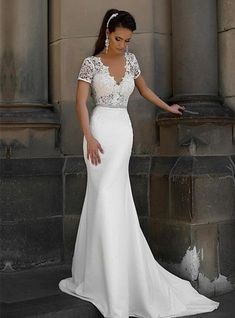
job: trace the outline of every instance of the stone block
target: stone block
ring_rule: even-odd
[[[166,125],[162,126],[162,124],[159,129],[160,129],[160,138],[159,155],[162,156],[175,156],[179,154],[178,139],[178,129],[176,125]]]
[[[171,1],[169,0],[160,0],[156,1],[153,1],[153,5],[154,25],[154,31],[155,33],[170,34],[171,32]]]
[[[199,156],[197,157],[180,157],[171,172],[171,217],[174,219],[194,223],[202,223],[215,222],[227,220],[235,217],[235,197],[233,167],[229,157],[223,156],[211,157]]]
[[[49,17],[48,22],[49,20],[49,27],[48,25],[49,31],[49,42],[53,42],[59,40],[61,37],[61,0],[50,0],[48,3],[48,13]]]
[[[92,0],[86,2],[73,0],[56,0],[52,2],[50,7],[52,11],[50,16],[53,18],[51,28],[51,33],[50,38],[55,41],[57,39],[72,37],[94,37],[98,35],[99,29],[104,15],[107,9],[108,10],[106,1],[99,3],[99,6],[95,5]],[[144,10],[145,14],[142,14],[143,10],[143,0],[132,0],[130,1],[120,0],[118,4],[118,9],[129,11],[136,18],[137,28],[138,32],[151,32],[153,27],[152,8],[152,1],[148,0],[144,2]],[[114,3],[108,7],[116,7]],[[92,21],[94,23],[88,23],[88,21]]]
[[[176,223],[150,218],[149,223],[150,242],[151,248],[156,259],[168,263],[177,264],[181,262],[187,250],[191,245],[191,229],[190,225],[182,223]]]
[[[234,18],[235,14],[235,2],[232,0],[219,0],[217,1],[218,21],[218,30],[219,32],[226,31],[235,27],[235,22]]]
[[[147,83],[150,88],[154,88],[155,84],[155,78],[154,69],[155,61],[154,52],[154,48],[153,33],[151,32],[149,33],[136,33],[131,41],[129,48],[129,51],[134,53],[135,54],[137,59],[143,76]],[[137,88],[131,97],[131,100],[141,99],[141,97],[138,92]]]
[[[235,94],[234,88],[235,86],[235,72],[233,71],[235,68],[235,29],[232,29],[226,32],[219,33],[219,59],[220,65],[219,72],[220,84],[219,91],[220,95],[225,96],[234,96]]]
[[[199,155],[197,156],[206,155],[217,155],[230,154],[233,150],[233,146],[231,141],[232,135],[232,125],[218,125],[210,123],[204,123],[200,125],[194,125],[180,124],[178,127],[178,144],[181,148],[185,147],[185,155]],[[192,148],[193,145],[189,144],[194,142],[195,146]]]
[[[67,263],[71,263],[75,246],[76,239],[79,225],[80,220],[80,216],[74,215],[66,215],[64,218],[64,261]]]
[[[233,165],[229,157],[224,156],[210,157],[203,157],[195,157],[193,167],[194,180],[193,189],[193,222],[199,223],[201,222],[205,223],[222,221],[235,218],[235,190]]]
[[[223,275],[230,278],[231,276],[235,276],[235,252],[234,254],[235,246],[235,222],[231,220],[230,222],[224,223],[220,223],[219,226],[219,253],[220,273]]]
[[[32,267],[43,266],[49,265],[53,263],[60,263],[62,260],[63,234],[63,228],[62,217],[40,218],[35,218],[13,222],[1,222],[0,225],[1,229],[0,242],[1,251],[0,260],[0,269],[8,271],[15,270],[20,270]]]
[[[170,205],[169,181],[169,177],[171,170],[175,163],[178,157],[152,157],[152,162],[150,176],[150,213],[151,217],[162,218],[169,218],[170,216],[169,203]]]
[[[132,124],[134,136],[133,137],[133,145],[132,154],[137,155],[144,155],[153,153],[155,149],[156,145],[156,127],[155,123],[156,113],[156,107],[152,105],[144,103],[140,100],[131,100],[128,105],[128,109],[130,117]]]
[[[81,214],[86,191],[87,177],[85,174],[79,174],[75,175],[69,175],[65,176],[65,214],[72,215],[77,215]]]
[[[235,112],[235,96],[225,96],[224,99],[224,103]],[[235,144],[235,139],[234,135],[235,131],[235,128],[233,128],[233,144]]]
[[[148,175],[149,173],[150,166],[151,162],[151,159],[149,155],[144,155],[134,156],[134,155],[130,157],[129,167],[129,171],[130,175]]]
[[[142,175],[132,175],[130,178],[131,185],[133,197],[136,208],[138,215],[142,216],[146,216],[149,214],[148,199],[148,176]]]
[[[170,180],[170,214],[173,219],[189,222],[192,220],[192,198],[193,194],[192,183],[193,157],[180,157],[179,158],[172,169],[169,176]]]
[[[199,260],[199,264],[198,271],[210,280],[214,280],[218,276],[219,272],[218,255],[218,235],[217,224],[216,223],[212,224],[204,224],[192,226],[192,241],[191,245],[196,247],[196,252],[197,250]]]
[[[161,265],[174,274],[182,278],[193,282],[196,288],[201,290],[205,294],[212,296],[215,294],[216,286],[220,283],[218,279],[219,272],[218,255],[218,239],[217,226],[216,224],[194,225],[183,223],[177,223],[169,221],[161,221],[150,218],[150,245],[156,259]]]
[[[55,158],[42,158],[38,159],[23,159],[1,160],[0,183],[0,190],[1,194],[0,201],[1,216],[0,217],[1,221],[6,221],[11,222],[24,219],[38,218],[62,215],[63,211],[62,178],[62,173],[63,159]]]
[[[139,221],[141,229],[149,245],[150,242],[149,237],[149,219],[146,217],[141,217],[143,216],[139,217]]]
[[[168,34],[154,33],[153,37],[154,45],[154,50],[155,54],[154,59],[154,69],[155,83],[154,88],[158,96],[164,100],[164,97],[172,96],[172,83],[171,72],[172,74],[171,65],[171,36]],[[164,111],[160,107],[156,107],[158,111]]]
[[[81,214],[86,191],[87,181],[87,176],[86,165],[83,157],[67,157],[64,168],[64,187],[65,187],[64,191],[65,195],[64,202],[65,209],[64,214],[67,215],[77,215]]]
[[[134,201],[138,215],[141,216],[147,216],[149,213],[149,205],[148,201],[149,185],[149,177],[150,157],[148,156],[137,156],[139,157],[132,156],[130,159],[129,170],[131,187]]]

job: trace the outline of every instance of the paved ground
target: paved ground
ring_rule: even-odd
[[[32,270],[23,271],[17,274],[11,273],[6,274],[0,273],[0,318],[7,318],[35,317],[39,318],[100,318],[104,317],[99,312],[94,305],[88,302],[61,292],[58,287],[58,283],[60,279],[71,276],[70,267],[72,266],[60,265],[44,268],[40,268]],[[192,316],[188,316],[191,318],[235,318],[235,291],[215,298],[214,299],[220,302],[219,308],[211,313]]]

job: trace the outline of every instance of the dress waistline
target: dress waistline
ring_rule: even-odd
[[[106,104],[108,105],[102,105],[96,104],[98,105],[95,105],[94,109],[99,108],[103,108],[107,109],[105,108],[112,109],[122,109],[127,110],[127,105],[119,105],[121,104],[115,105]]]

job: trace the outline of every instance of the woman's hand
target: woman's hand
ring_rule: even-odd
[[[183,112],[179,110],[183,110],[186,108],[183,106],[181,106],[177,104],[174,104],[170,106],[170,110],[168,110],[172,113],[173,113],[181,115],[183,114]]]
[[[87,140],[87,157],[88,161],[90,156],[91,160],[91,163],[97,165],[99,163],[101,163],[100,154],[99,156],[98,150],[102,151],[101,152],[101,153],[105,153],[104,152],[99,142],[93,137],[91,137],[91,138]]]

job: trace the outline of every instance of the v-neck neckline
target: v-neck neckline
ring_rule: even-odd
[[[97,58],[98,58],[101,63],[107,70],[108,75],[112,78],[117,86],[120,86],[124,79],[127,73],[127,65],[128,61],[127,56],[127,52],[125,52],[124,55],[125,59],[125,63],[124,67],[125,71],[123,76],[119,82],[117,82],[114,76],[110,74],[110,67],[108,65],[104,64],[100,56],[93,56]]]

